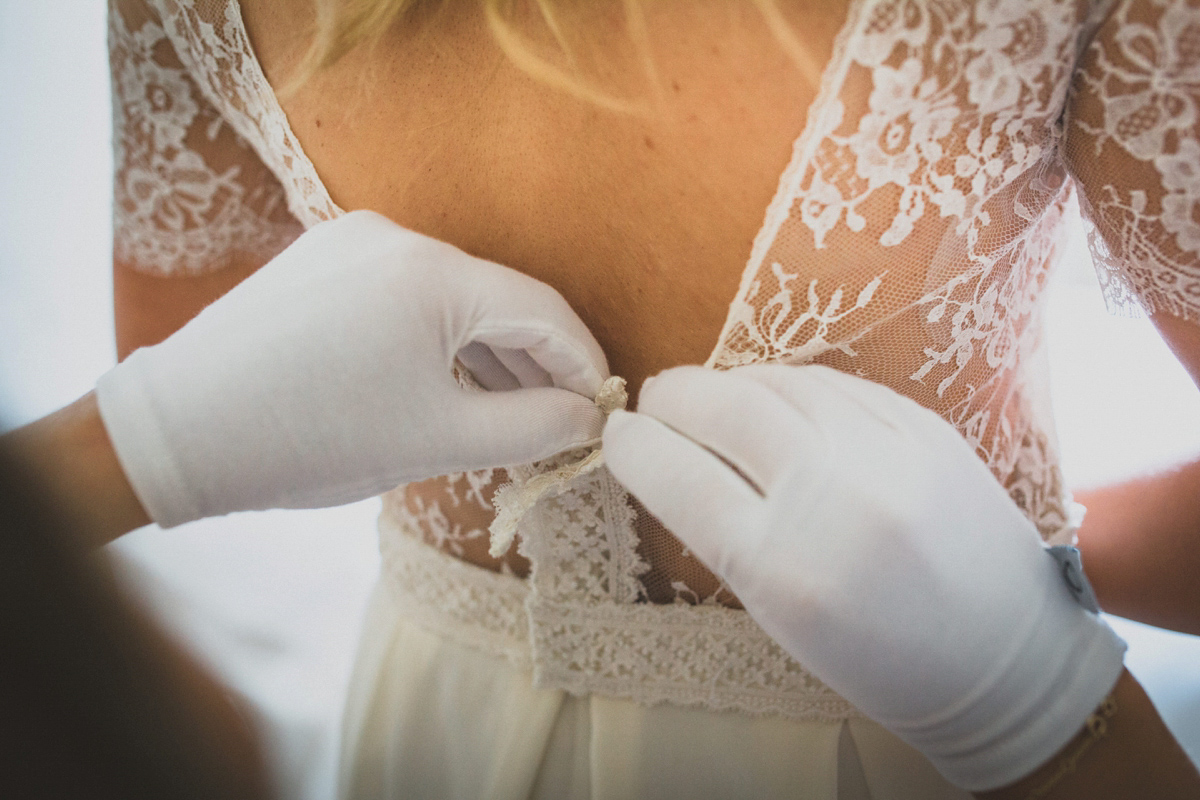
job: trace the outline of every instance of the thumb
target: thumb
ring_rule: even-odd
[[[536,387],[508,391],[463,393],[459,410],[460,430],[470,431],[475,438],[463,451],[473,453],[478,468],[522,464],[547,458],[558,453],[594,442],[599,439],[604,425],[605,415],[591,400],[568,390],[548,387]]]

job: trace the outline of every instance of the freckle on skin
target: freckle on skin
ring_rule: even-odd
[[[647,148],[651,150],[655,150],[655,146],[650,136],[644,136],[644,143]]]
[[[318,118],[316,119],[315,120],[315,126],[318,128],[322,127],[321,126],[321,122],[319,118]]]
[[[681,87],[677,81],[672,81],[672,89],[677,93],[681,91]]]

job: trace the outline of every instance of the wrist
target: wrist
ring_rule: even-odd
[[[102,545],[151,521],[124,472],[100,415],[95,393],[89,393],[70,405],[2,437],[4,446],[11,449],[37,477],[68,524],[89,547]]]
[[[1089,716],[1087,721],[1064,746],[1030,773],[1009,785],[992,791],[976,793],[981,800],[1028,800],[1039,797],[1062,800],[1153,797],[1159,800],[1173,800],[1200,796],[1200,775],[1164,724],[1137,681],[1127,671],[1122,673],[1111,694]],[[1111,697],[1115,710],[1103,708]],[[1098,735],[1097,722],[1104,728]]]
[[[129,485],[150,519],[163,527],[170,527],[203,517],[179,460],[181,445],[168,440],[162,421],[163,404],[155,401],[148,376],[156,352],[155,348],[146,348],[136,352],[100,378],[95,391],[95,406],[114,458],[118,462]],[[191,426],[182,425],[176,420],[175,427],[186,430]]]
[[[1032,772],[1066,744],[1115,685],[1123,671],[1125,644],[1102,618],[1079,604],[1058,573],[1057,562],[1039,553],[1046,579],[1032,582],[1021,604],[1004,612],[1016,625],[1010,645],[993,653],[986,675],[972,691],[943,711],[920,720],[906,720],[890,726],[886,720],[878,720],[925,754],[950,781],[970,791],[982,791],[1009,784]]]

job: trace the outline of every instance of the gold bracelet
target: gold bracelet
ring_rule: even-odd
[[[1056,771],[1043,783],[1029,793],[1026,800],[1035,800],[1046,797],[1057,784],[1068,775],[1075,772],[1079,760],[1093,745],[1108,733],[1108,722],[1116,713],[1117,705],[1114,697],[1111,693],[1087,719],[1084,728],[1087,735],[1072,753],[1062,758]]]

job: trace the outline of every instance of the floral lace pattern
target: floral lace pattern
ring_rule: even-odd
[[[1046,450],[1029,442],[1053,439],[1052,431],[1035,431],[1027,409],[1044,387],[1030,384],[1022,368],[1040,342],[1040,300],[1051,267],[1070,182],[1058,159],[1059,123],[1078,53],[1080,29],[1088,11],[1081,3],[1008,1],[920,3],[901,0],[854,5],[821,90],[769,213],[710,365],[721,369],[757,362],[824,363],[884,383],[943,415],[965,436],[1002,483],[1023,486],[1013,496],[1049,536],[1065,516],[1060,480],[1053,465],[1033,463]],[[848,267],[845,251],[857,254]]]
[[[342,210],[334,203],[291,129],[286,117],[254,54],[244,27],[239,5],[233,0],[146,0],[156,5],[174,46],[200,88],[226,119],[254,148],[262,160],[286,187],[290,211],[306,228],[341,214]]]
[[[485,513],[491,509],[491,499],[496,487],[495,470],[488,470],[451,474],[438,479],[438,485],[443,490],[437,499],[429,500],[419,495],[408,495],[397,499],[404,504],[402,513],[411,519],[414,527],[422,532],[424,540],[435,548],[461,558],[465,555],[468,545],[486,540],[488,533],[486,526],[470,525],[448,518],[445,511],[459,508],[466,504],[472,504]]]
[[[490,526],[495,517],[493,499],[497,490],[509,480],[508,471],[501,469],[489,469],[446,475],[411,486],[403,487],[384,495],[384,512],[406,530],[419,532],[419,538],[426,544],[442,552],[500,573],[524,578],[530,573],[529,561],[518,552],[515,543],[500,558],[490,555]]]
[[[194,273],[223,268],[236,253],[268,259],[297,237],[303,228],[287,213],[284,189],[213,106],[197,90],[186,68],[180,63],[161,25],[142,11],[140,25],[129,22],[137,10],[113,5],[109,15],[109,41],[114,113],[114,255],[120,261],[143,271],[165,274]]]
[[[1083,185],[1090,243],[1107,299],[1114,309],[1160,311],[1200,322],[1200,154],[1200,8],[1196,4],[1163,0],[1134,3],[1127,0],[1113,8],[1107,24],[1091,43],[1075,86],[1067,152]],[[1112,179],[1123,174],[1137,179],[1123,184]]]

